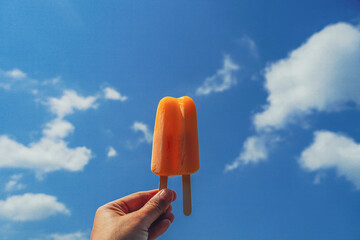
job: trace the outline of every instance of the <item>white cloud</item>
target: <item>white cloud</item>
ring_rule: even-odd
[[[149,130],[146,124],[139,122],[134,122],[134,123],[131,128],[136,132],[140,131],[141,132],[144,134],[144,138],[140,139],[140,141],[145,141],[150,144],[151,143],[153,139],[153,135]]]
[[[48,99],[48,103],[50,107],[50,110],[60,118],[62,118],[67,115],[71,114],[76,110],[86,110],[90,108],[95,108],[97,107],[96,103],[97,97],[93,96],[83,97],[77,94],[75,91],[71,90],[65,90],[63,96],[60,98],[56,98],[52,97]]]
[[[39,179],[46,173],[60,170],[77,171],[81,171],[92,157],[91,150],[84,146],[72,148],[70,148],[64,138],[74,131],[74,127],[71,123],[61,118],[66,115],[74,112],[74,110],[84,110],[95,107],[95,97],[81,97],[74,91],[67,90],[61,98],[50,98],[49,105],[53,112],[57,114],[57,118],[47,123],[42,132],[43,134],[39,141],[35,141],[25,145],[13,139],[6,135],[0,135],[0,168],[21,168],[33,170]]]
[[[114,157],[118,155],[116,150],[115,150],[111,145],[108,149],[107,157]]]
[[[15,69],[17,68],[14,69],[9,71],[6,71],[4,72],[5,76],[10,77],[16,79],[18,79],[25,78],[27,75],[19,69]]]
[[[69,148],[64,140],[60,139],[55,139],[44,136],[40,141],[31,143],[27,146],[9,138],[8,136],[2,135],[0,138],[0,168],[24,168],[33,170],[40,176],[45,173],[59,170],[78,171],[82,170],[92,156],[91,154],[91,150],[84,147]]]
[[[74,131],[74,127],[71,123],[66,121],[62,119],[55,119],[46,124],[46,128],[43,131],[43,133],[46,138],[53,139],[64,138]]]
[[[198,88],[197,87],[196,94],[199,95],[207,95],[213,92],[220,92],[224,91],[228,89],[237,83],[237,79],[233,76],[233,72],[237,71],[240,67],[234,63],[231,59],[229,55],[225,55],[224,58],[223,68],[218,70],[217,71],[213,76],[206,78],[204,83],[203,84],[203,85]]]
[[[26,186],[18,181],[24,176],[21,174],[15,174],[11,176],[9,181],[6,183],[5,187],[5,191],[9,192],[24,189],[25,187]]]
[[[288,58],[281,60],[270,65],[266,70],[265,76],[266,80],[265,86],[269,94],[264,111],[255,115],[254,123],[257,129],[273,128],[278,129],[282,128],[288,123],[300,117],[310,114],[315,111],[335,111],[344,107],[347,103],[352,102],[360,105],[360,68],[358,63],[360,62],[360,32],[358,28],[346,23],[338,23],[327,27],[310,37],[303,45],[291,52]]]
[[[355,185],[358,190],[360,190],[360,144],[355,142],[354,140],[341,134],[328,131],[316,131],[314,134],[314,142],[302,152],[299,161],[300,165],[305,169],[309,171],[321,171],[329,169],[336,169],[338,175],[344,177]]]
[[[288,57],[271,64],[265,70],[265,87],[268,92],[267,104],[262,112],[255,114],[253,121],[256,131],[255,137],[259,138],[272,133],[277,130],[283,129],[290,123],[299,123],[305,116],[310,115],[314,112],[327,112],[338,111],[346,108],[348,103],[354,103],[360,106],[360,67],[358,66],[360,61],[360,31],[358,28],[346,23],[337,23],[326,27],[319,32],[314,34],[301,46],[290,53]],[[262,145],[264,149],[260,150],[262,159],[267,159],[268,148],[272,145],[267,143]],[[226,169],[235,169],[241,161],[239,156],[232,165],[226,167]],[[248,151],[245,146],[240,156],[246,156]],[[248,141],[254,137],[249,137],[245,142],[244,146]]]
[[[0,200],[0,216],[7,219],[14,221],[31,221],[44,219],[57,214],[65,214],[69,216],[70,212],[63,203],[57,201],[57,198],[53,196],[44,194],[39,194],[27,193],[23,195],[16,195],[9,197],[5,200]]]
[[[103,90],[105,95],[106,100],[107,99],[123,101],[125,101],[129,98],[126,96],[124,96],[122,95],[114,89],[109,87],[108,87]]]
[[[254,135],[255,136],[248,137],[244,143],[243,146],[242,151],[239,156],[235,159],[233,163],[225,166],[225,172],[231,171],[237,168],[242,164],[257,163],[266,160],[270,146],[274,144],[276,142],[280,141],[280,138],[276,136],[270,135],[262,135],[258,136]]]

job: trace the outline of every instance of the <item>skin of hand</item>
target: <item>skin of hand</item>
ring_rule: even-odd
[[[171,203],[176,199],[176,195],[175,191],[168,189],[159,190],[154,190],[135,193],[106,204],[100,207],[96,212],[90,240],[153,240],[160,236],[167,230],[174,219]]]

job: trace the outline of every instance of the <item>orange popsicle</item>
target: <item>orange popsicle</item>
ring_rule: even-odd
[[[197,124],[196,109],[194,101],[189,97],[185,96],[180,98],[165,97],[160,102],[158,106],[155,124],[153,143],[152,159],[151,168],[152,172],[160,176],[160,180],[159,189],[167,188],[167,176],[183,176],[183,206],[185,215],[191,215],[191,196],[190,175],[198,171],[199,167],[199,158],[198,137]]]

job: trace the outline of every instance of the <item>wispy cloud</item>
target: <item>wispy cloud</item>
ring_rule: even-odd
[[[11,88],[11,84],[10,83],[6,83],[0,82],[0,88],[2,88],[6,90],[10,90]]]
[[[58,84],[61,80],[61,77],[59,76],[57,77],[45,80],[42,82],[40,83],[43,85],[54,85]]]
[[[258,49],[256,44],[254,40],[247,35],[244,35],[243,37],[238,40],[239,44],[243,46],[248,49],[250,53],[254,58],[258,58]]]
[[[112,88],[108,87],[107,87],[102,91],[104,91],[104,95],[106,99],[114,100],[125,101],[129,98],[126,96],[121,95],[119,92]]]
[[[5,191],[9,192],[24,189],[25,187],[25,185],[19,182],[22,179],[23,175],[21,174],[15,174],[11,176],[9,181],[6,183],[5,187]]]
[[[236,169],[242,163],[246,164],[250,162],[252,162],[256,163],[259,161],[266,159],[267,153],[267,147],[265,146],[266,142],[264,138],[259,137],[255,136],[254,136],[247,138],[248,139],[244,142],[243,149],[243,150],[233,163],[229,165],[226,165],[225,170],[226,172],[229,171]]]
[[[29,90],[30,89],[38,84],[38,81],[33,79],[29,78],[26,73],[25,73],[21,70],[17,68],[12,69],[14,70],[3,71],[5,70],[0,69],[0,88],[4,89],[8,91],[13,90],[11,89],[16,89],[20,88],[21,89],[25,89]]]
[[[225,172],[231,171],[237,168],[242,164],[257,163],[266,160],[268,155],[269,148],[281,139],[277,136],[269,134],[262,134],[260,135],[256,135],[248,137],[244,143],[242,150],[238,157],[234,160],[232,164],[227,164],[225,167]]]
[[[253,123],[256,129],[256,133],[245,140],[243,150],[240,156],[246,156],[248,151],[246,144],[254,140],[275,132],[288,126],[289,124],[300,123],[305,116],[308,116],[315,112],[329,112],[338,111],[347,107],[349,102],[360,105],[360,81],[358,81],[360,74],[360,69],[357,63],[360,63],[360,32],[358,28],[346,23],[337,23],[326,27],[319,32],[314,34],[301,46],[290,53],[288,57],[271,64],[265,70],[265,87],[268,92],[267,104],[263,107],[263,111],[254,115]],[[264,143],[260,151],[262,153],[261,158],[266,160],[269,150],[265,150],[272,144]],[[239,157],[232,164],[225,167],[229,170],[235,169],[243,158]],[[244,163],[257,162],[259,158],[254,157],[252,161],[243,161]]]
[[[321,183],[326,176],[325,172],[318,172],[315,176],[313,183],[316,184],[316,185]]]
[[[153,139],[153,135],[151,131],[149,130],[147,125],[143,123],[139,122],[136,121],[131,127],[135,132],[139,132],[139,131],[143,133],[143,138],[139,138],[141,139],[138,141],[142,142],[144,141],[148,143],[148,144],[152,144],[151,143]]]
[[[116,150],[115,150],[111,145],[108,149],[107,157],[110,158],[110,157],[114,157],[118,155]]]
[[[213,92],[222,92],[230,88],[237,83],[237,81],[234,75],[235,70],[236,72],[240,67],[232,61],[229,55],[225,55],[224,58],[223,63],[223,67],[220,69],[213,75],[205,79],[203,85],[198,88],[197,87],[196,94],[199,95],[207,95]]]
[[[39,194],[27,193],[23,195],[16,195],[9,197],[4,200],[0,200],[0,216],[7,219],[14,221],[18,221],[22,222],[27,221],[31,221],[44,219],[57,214],[62,214],[69,215],[70,212],[63,203],[59,202],[56,197],[49,195],[43,194]]]
[[[338,175],[344,177],[355,185],[358,190],[360,190],[360,144],[355,142],[354,140],[342,134],[322,130],[314,133],[314,142],[302,152],[299,161],[300,165],[305,169],[309,171],[320,171],[330,169],[336,169]]]

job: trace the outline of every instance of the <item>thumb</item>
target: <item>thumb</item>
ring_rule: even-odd
[[[156,219],[166,211],[171,203],[174,199],[174,194],[172,190],[168,189],[162,189],[145,204],[139,211],[140,215],[143,219],[144,223],[149,227]]]

